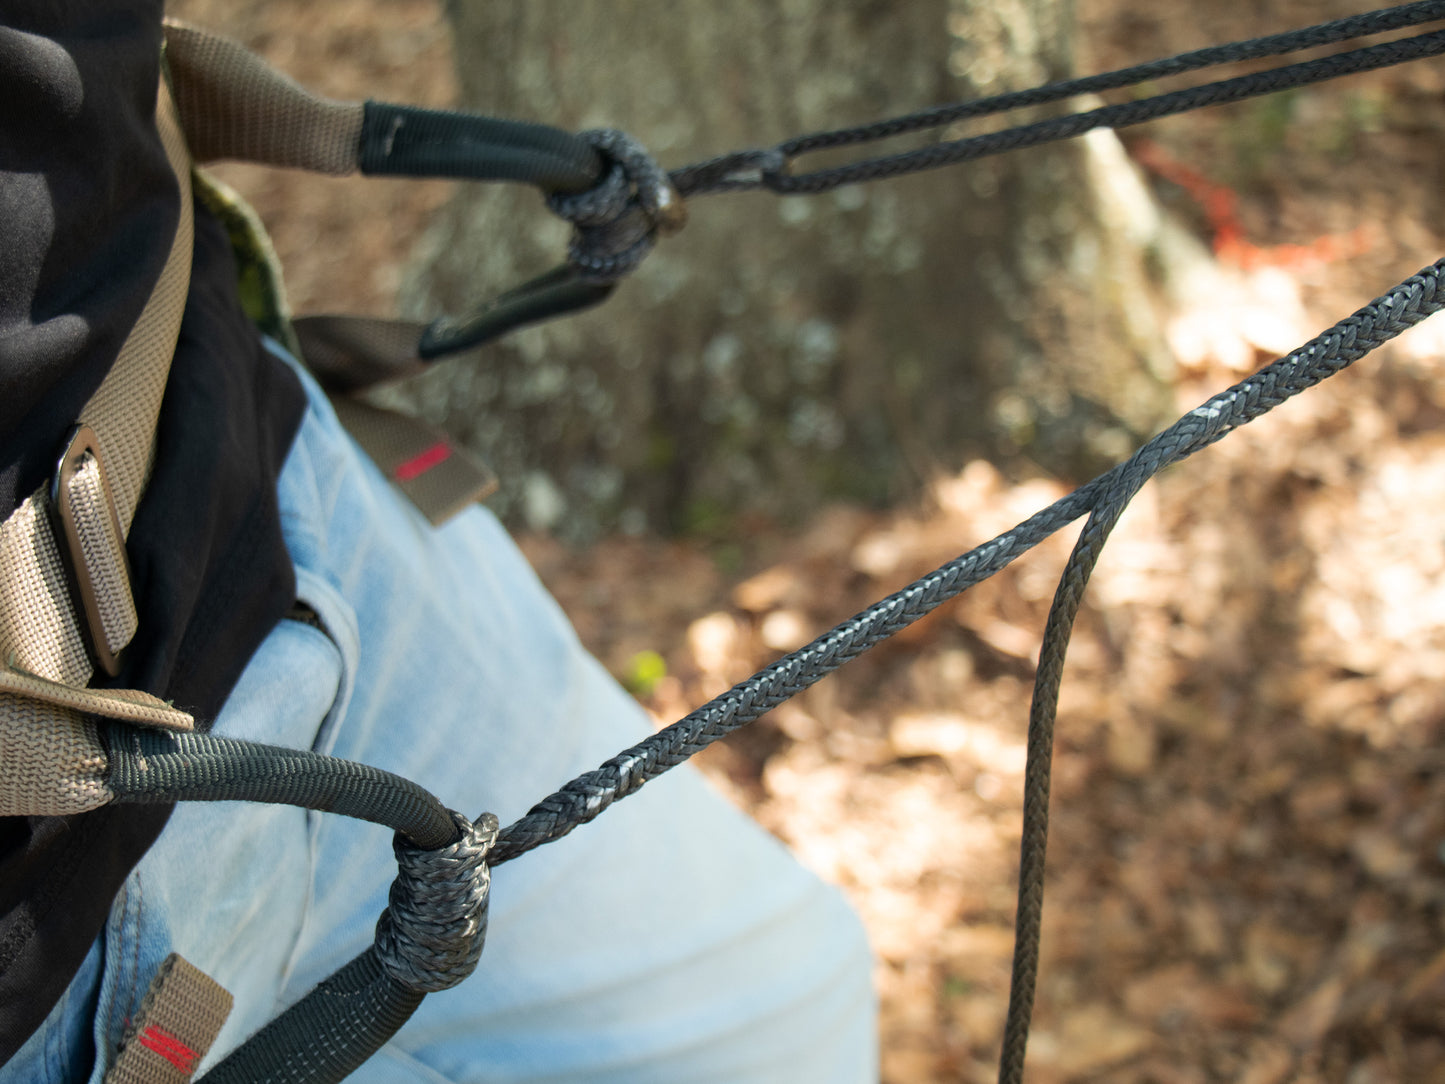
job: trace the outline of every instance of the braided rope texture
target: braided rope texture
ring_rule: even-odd
[[[778,149],[789,157],[810,151],[877,140],[1024,107],[1051,103],[1077,96],[1122,88],[1224,64],[1283,55],[1365,36],[1403,29],[1445,17],[1445,0],[1426,0],[1351,16],[1287,32],[1199,49],[1109,72],[1049,84],[1042,86],[923,110],[879,122],[806,135],[782,143]]]
[[[799,174],[786,173],[787,162],[809,152],[875,141],[945,126],[959,121],[1121,88],[1219,65],[1276,56],[1414,26],[1445,18],[1445,0],[1425,0],[1347,17],[1288,32],[1201,49],[1109,72],[927,109],[876,122],[801,135],[770,148],[739,151],[675,169],[670,176],[681,195],[765,189],[781,194],[817,194],[845,185],[916,172],[1072,137],[1096,128],[1121,128],[1198,108],[1231,102],[1445,53],[1445,32],[1428,33],[1167,93],[917,149]]]
[[[427,993],[451,988],[473,974],[480,959],[486,937],[490,875],[487,859],[498,833],[499,823],[495,814],[483,814],[474,825],[453,810],[459,838],[447,847],[431,850],[419,848],[398,834],[393,845],[400,872],[390,888],[389,905],[377,922],[374,945],[383,969],[395,980],[412,991]]]
[[[1117,104],[989,134],[942,143],[922,149],[798,175],[773,174],[762,178],[767,188],[782,194],[817,194],[845,185],[922,171],[1076,136],[1097,128],[1118,129],[1203,107],[1225,104],[1445,53],[1445,31],[1439,31],[1169,93],[1133,102]]]
[[[780,194],[818,194],[847,185],[923,171],[1077,136],[1097,128],[1118,129],[1203,107],[1232,102],[1445,53],[1445,31],[1428,33],[1175,91],[907,151],[798,174],[786,172],[790,161],[809,152],[863,143],[944,126],[963,120],[1125,87],[1223,64],[1281,55],[1445,19],[1445,0],[1422,1],[1335,20],[1289,32],[1201,49],[1110,72],[918,111],[878,122],[802,135],[768,148],[740,150],[664,173],[639,143],[620,131],[603,129],[580,133],[578,138],[598,150],[611,166],[601,180],[583,192],[549,194],[549,208],[575,226],[567,261],[585,282],[612,283],[635,270],[654,246],[655,234],[681,228],[683,196],[764,189]]]
[[[1290,354],[1207,401],[1144,445],[1132,458],[1102,477],[1108,480],[1067,562],[1047,620],[1030,712],[1024,787],[1023,831],[1020,848],[1020,880],[1011,989],[999,1075],[1001,1084],[1022,1081],[1025,1050],[1036,984],[1044,882],[1052,745],[1063,667],[1071,630],[1086,586],[1105,543],[1132,497],[1160,470],[1217,441],[1234,430],[1343,369],[1445,306],[1441,282],[1445,262],[1442,258]]]
[[[598,129],[579,133],[578,137],[599,151],[611,166],[599,184],[577,194],[555,192],[547,195],[549,209],[574,225],[574,234],[569,246],[568,261],[587,282],[609,283],[633,271],[653,249],[657,232],[674,232],[685,221],[682,202],[667,172],[660,167],[641,143],[617,129]]]
[[[1057,669],[1061,670],[1068,629],[1098,550],[1127,501],[1159,470],[1201,449],[1345,367],[1442,307],[1440,280],[1445,268],[1442,258],[1290,354],[1205,402],[1145,444],[1134,456],[1002,534],[937,569],[833,628],[802,648],[783,657],[670,726],[563,786],[501,832],[491,860],[493,866],[569,833],[661,773],[800,692],[969,587],[993,575],[1048,536],[1087,512],[1093,515],[1078,544],[1092,547],[1071,559],[1050,623],[1039,671],[1040,687],[1057,699]],[[1046,776],[1040,793],[1047,795]]]
[[[1145,444],[1131,458],[1013,528],[925,576],[755,674],[676,723],[563,786],[501,832],[491,860],[494,866],[572,831],[664,771],[771,709],[972,585],[993,574],[1059,528],[1086,512],[1089,516],[1063,572],[1046,625],[1029,718],[1014,959],[999,1073],[1000,1084],[1021,1083],[1037,976],[1043,901],[1053,738],[1065,655],[1083,594],[1104,545],[1131,499],[1151,477],[1336,373],[1445,306],[1443,257],[1283,358],[1206,401]]]

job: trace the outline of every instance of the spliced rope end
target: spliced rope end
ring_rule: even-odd
[[[599,184],[579,194],[549,194],[547,203],[554,212],[574,225],[575,232],[568,251],[568,262],[587,282],[611,283],[635,270],[654,246],[656,236],[676,233],[687,223],[687,209],[682,196],[668,175],[637,140],[617,129],[599,129],[580,133],[580,138],[594,146],[612,165]]]

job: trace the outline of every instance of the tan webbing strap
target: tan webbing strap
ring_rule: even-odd
[[[0,691],[63,708],[135,724],[182,732],[194,731],[194,717],[163,700],[139,690],[78,688],[50,681],[0,663]]]
[[[0,695],[0,754],[5,769],[0,772],[0,813],[7,815],[62,815],[87,811],[108,803],[114,795],[106,782],[108,762],[94,722],[74,711],[11,694]]]
[[[96,595],[97,627],[92,629],[73,594],[46,486],[29,496],[0,527],[0,657],[7,665],[0,689],[0,815],[75,814],[104,804],[110,796],[102,781],[106,760],[94,726],[81,711],[188,729],[189,716],[176,711],[167,724],[135,719],[135,700],[124,706],[112,694],[86,695],[69,707],[55,695],[37,700],[15,675],[82,693],[94,674],[87,633],[114,655],[135,635],[135,608],[124,569],[123,534],[127,533],[153,460],[156,424],[189,286],[193,236],[189,156],[170,94],[163,81],[158,90],[156,123],[181,192],[178,225],[168,256],[154,290],[103,383],[83,410],[80,421],[94,433],[95,451],[103,450],[103,479],[98,455],[81,452],[68,482],[57,493],[79,525],[78,563]]]
[[[151,465],[158,417],[189,289],[194,232],[189,152],[168,87],[163,80],[159,89],[156,121],[169,161],[179,183],[181,202],[178,226],[166,264],[147,305],[127,339],[110,373],[82,412],[80,420],[98,433],[123,529],[127,534]]]
[[[231,1011],[233,998],[223,987],[174,952],[165,959],[155,975],[137,1013],[129,1022],[115,1061],[104,1077],[104,1084],[185,1084],[190,1081]]]
[[[362,448],[432,524],[437,525],[496,490],[496,477],[474,454],[419,420],[347,397],[351,393],[381,381],[412,375],[428,368],[415,353],[424,325],[408,321],[342,316],[290,317],[271,247],[257,218],[233,192],[203,174],[197,190],[201,199],[225,224],[244,273],[242,299],[250,317],[301,357],[331,395],[341,421]],[[174,20],[165,22],[167,60],[186,137],[197,162],[234,159],[345,175],[358,169],[365,104],[334,101],[314,95],[238,43]]]
[[[233,159],[341,175],[357,170],[364,103],[334,101],[314,95],[236,42],[169,19],[165,25],[166,54],[182,124],[197,162]]]
[[[463,509],[493,493],[497,487],[496,476],[485,463],[441,431],[420,420],[345,396],[333,396],[331,400],[339,421],[384,474],[434,526],[440,526]]]

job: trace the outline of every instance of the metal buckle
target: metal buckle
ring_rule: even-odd
[[[89,426],[77,425],[71,432],[66,448],[58,461],[50,490],[50,510],[60,553],[78,615],[82,637],[97,669],[112,677],[119,675],[124,647],[112,652],[106,637],[99,598],[92,570],[87,561],[78,523],[69,498],[70,484],[89,456],[94,459],[100,471],[101,488],[111,529],[119,544],[120,572],[126,593],[131,591],[131,578],[119,514],[100,453],[97,434]]]

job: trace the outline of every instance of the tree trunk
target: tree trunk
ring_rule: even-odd
[[[401,396],[481,450],[504,478],[503,513],[581,539],[604,527],[723,529],[743,510],[796,517],[828,499],[892,500],[975,455],[1026,461],[1075,477],[1114,460],[1167,409],[1158,333],[1142,296],[1145,237],[1120,234],[1119,212],[1149,234],[1147,198],[1109,135],[1098,141],[1041,149],[811,197],[731,194],[695,199],[686,231],[664,242],[602,309],[515,335],[410,386]],[[920,0],[903,6],[874,0],[781,0],[734,6],[703,0],[580,4],[570,0],[530,0],[527,4],[450,4],[464,108],[578,128],[617,126],[632,132],[668,167],[785,138],[1056,78],[1068,70],[1071,0]],[[530,192],[468,185],[438,219],[403,299],[413,315],[460,310],[562,259],[567,234]]]

